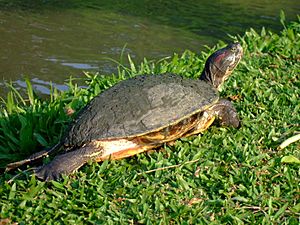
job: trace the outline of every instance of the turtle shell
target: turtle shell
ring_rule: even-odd
[[[143,75],[119,82],[119,83],[95,97],[87,106],[83,108],[69,129],[65,139],[65,145],[70,146],[79,146],[94,140],[108,140],[112,139],[136,137],[165,128],[195,114],[204,110],[218,101],[218,92],[210,84],[198,79],[191,79],[171,74],[163,74],[161,75]]]

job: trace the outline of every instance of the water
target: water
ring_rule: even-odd
[[[275,1],[261,0],[242,1],[234,0],[213,1],[209,0],[195,1],[186,1],[170,0],[165,2],[157,1],[150,4],[145,1],[138,0],[131,3],[113,4],[109,1],[77,7],[54,8],[50,7],[45,10],[0,10],[0,85],[1,89],[0,96],[6,93],[3,83],[11,81],[19,88],[25,87],[24,77],[29,77],[32,81],[36,90],[44,94],[48,94],[50,84],[61,90],[67,89],[64,83],[70,76],[77,77],[84,77],[83,71],[98,71],[102,74],[110,74],[116,71],[116,64],[110,58],[119,61],[123,48],[125,55],[130,54],[136,63],[145,58],[150,59],[158,59],[171,55],[175,52],[179,53],[187,49],[197,52],[203,49],[203,45],[215,45],[219,39],[229,40],[227,34],[243,34],[245,30],[251,27],[259,29],[263,26],[276,32],[280,31],[282,28],[279,22],[279,13],[282,8],[285,12],[288,20],[293,20],[300,11],[300,4],[298,0]]]

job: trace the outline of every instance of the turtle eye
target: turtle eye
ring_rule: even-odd
[[[237,48],[234,46],[232,46],[230,50],[232,51],[230,52],[236,52]]]

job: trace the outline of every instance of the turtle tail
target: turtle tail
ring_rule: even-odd
[[[47,156],[56,152],[63,146],[63,141],[61,141],[52,147],[33,154],[27,158],[23,160],[7,164],[5,171],[7,172],[18,168],[21,166],[38,161],[39,160],[43,157]]]

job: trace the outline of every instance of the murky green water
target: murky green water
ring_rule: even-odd
[[[75,77],[84,77],[82,71],[99,71],[103,74],[109,74],[115,71],[116,64],[106,58],[119,60],[123,47],[125,54],[130,54],[135,61],[139,63],[145,56],[149,59],[156,59],[189,49],[198,52],[203,49],[203,45],[214,45],[219,39],[228,40],[227,33],[234,35],[243,33],[247,28],[252,27],[259,29],[264,26],[275,32],[281,30],[279,19],[279,10],[284,9],[288,20],[293,20],[300,11],[300,4],[298,0],[275,1],[263,0],[242,1],[234,0],[225,0],[213,1],[209,0],[195,1],[180,1],[176,0],[148,2],[140,0],[124,3],[120,1],[108,1],[81,7],[50,8],[41,11],[17,10],[0,10],[0,83],[1,87],[0,95],[4,94],[3,82],[12,81],[19,87],[25,86],[23,79],[25,75],[30,78],[39,92],[49,93],[48,83],[52,82],[57,88],[63,90],[67,88],[62,84],[71,75]]]

